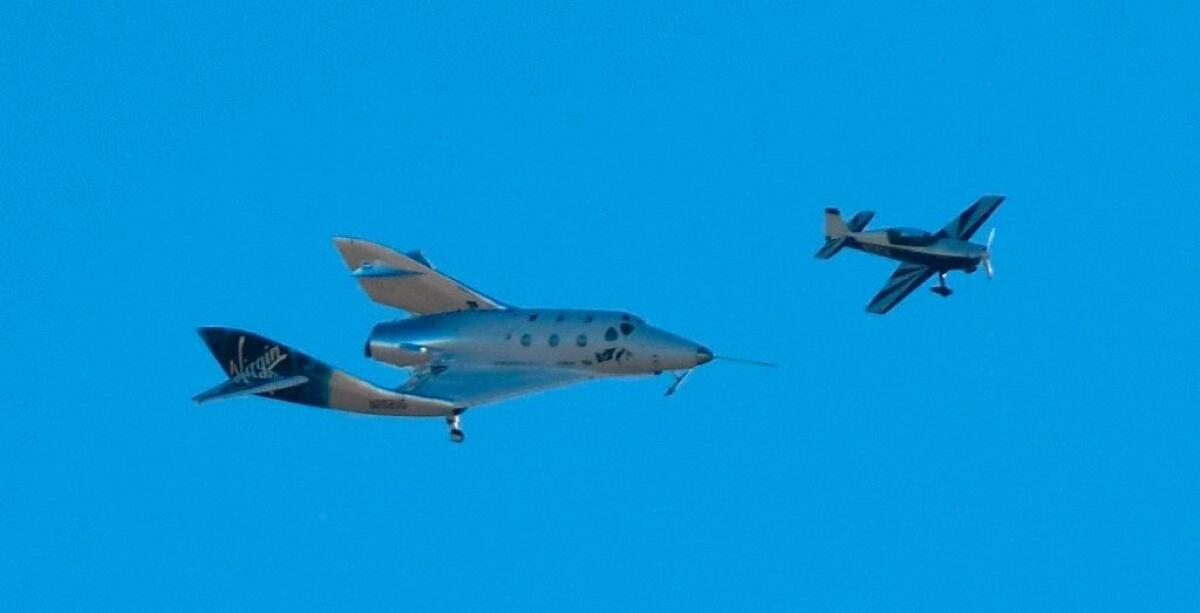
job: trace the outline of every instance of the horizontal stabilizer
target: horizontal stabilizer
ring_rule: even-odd
[[[235,379],[228,380],[194,397],[193,400],[198,403],[249,395],[269,393],[301,385],[308,382],[308,378],[302,375],[288,377],[277,377],[272,379],[248,381]]]
[[[863,211],[856,214],[847,224],[848,227],[851,232],[860,232],[864,230],[875,214],[873,211]]]
[[[842,236],[844,237],[828,239],[823,246],[814,256],[818,259],[829,259],[844,247],[848,240],[848,237]]]

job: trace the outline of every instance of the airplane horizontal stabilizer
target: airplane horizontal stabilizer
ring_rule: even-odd
[[[827,240],[824,245],[815,255],[816,258],[821,259],[829,259],[844,247],[849,238],[844,236],[839,238],[832,238]]]
[[[250,382],[234,379],[230,379],[194,397],[193,400],[198,403],[231,398],[248,395],[269,393],[301,385],[308,382],[308,378],[302,375],[290,377],[279,377],[257,382]]]
[[[864,230],[875,214],[873,211],[861,211],[854,216],[847,224],[848,228],[851,232],[860,232]]]

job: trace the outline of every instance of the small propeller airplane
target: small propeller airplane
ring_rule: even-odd
[[[894,228],[872,231],[864,230],[875,213],[871,211],[859,212],[846,223],[836,208],[825,208],[825,244],[814,256],[819,259],[829,259],[845,246],[903,262],[867,307],[867,312],[885,314],[936,273],[940,281],[931,291],[945,297],[953,292],[946,284],[946,274],[953,269],[973,273],[981,264],[990,280],[994,274],[991,258],[991,247],[996,232],[993,227],[985,245],[970,243],[970,239],[1004,200],[1004,196],[989,196],[980,198],[937,233],[908,228]]]
[[[465,440],[459,416],[467,409],[549,389],[605,377],[669,374],[674,378],[665,395],[672,396],[694,368],[716,359],[770,366],[765,362],[718,356],[703,345],[649,325],[632,314],[615,311],[517,308],[494,300],[438,271],[418,250],[404,254],[365,240],[335,237],[334,243],[352,274],[373,301],[408,311],[413,317],[376,325],[363,349],[367,357],[412,371],[407,381],[395,390],[380,387],[331,367],[303,353],[253,333],[226,327],[203,327],[197,330],[213,355],[226,370],[229,379],[193,398],[198,402],[253,395],[324,408],[388,416],[445,417],[453,443]]]

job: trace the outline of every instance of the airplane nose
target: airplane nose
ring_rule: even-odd
[[[714,354],[707,347],[699,346],[696,352],[696,359],[697,365],[702,365],[712,361]]]

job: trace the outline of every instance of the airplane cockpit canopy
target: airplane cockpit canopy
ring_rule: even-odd
[[[887,231],[889,243],[910,246],[927,246],[935,242],[937,236],[924,230],[909,228],[895,228]]]
[[[627,313],[621,313],[621,322],[619,326],[622,335],[628,336],[630,334],[636,329],[635,324],[641,325],[645,323],[643,319],[634,315]]]
[[[641,318],[635,315],[628,313],[621,313],[621,320],[627,322],[633,322],[639,324],[645,324],[645,321]]]

